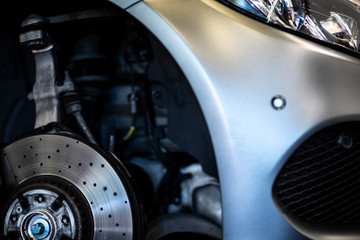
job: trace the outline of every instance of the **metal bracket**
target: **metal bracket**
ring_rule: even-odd
[[[59,102],[56,94],[55,85],[55,79],[56,77],[55,72],[54,47],[46,33],[41,30],[31,30],[20,35],[20,43],[28,47],[33,52],[35,60],[36,70],[36,78],[32,94],[36,107],[36,113],[35,128],[43,126],[51,122],[59,122],[60,118],[59,113]]]
[[[25,32],[20,35],[20,43],[30,49],[34,54],[36,69],[36,80],[31,94],[29,94],[29,98],[34,99],[36,107],[36,113],[35,128],[40,127],[52,122],[60,122],[58,92],[64,89],[55,89],[58,87],[55,85],[56,75],[56,70],[54,52],[54,45],[46,32],[41,29],[50,24],[59,24],[74,21],[93,19],[98,19],[118,16],[120,12],[105,8],[103,9],[99,9],[80,12],[50,17],[44,17],[37,15],[31,15],[22,22],[22,27]],[[86,135],[95,142],[93,138],[88,136],[89,134],[85,123],[77,112],[75,115],[83,129],[85,129]]]

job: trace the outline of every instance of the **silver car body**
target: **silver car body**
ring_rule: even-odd
[[[289,156],[304,139],[319,129],[335,123],[351,120],[358,120],[360,115],[360,62],[357,58],[274,28],[243,15],[213,0],[155,0],[133,1],[111,0],[116,4],[123,8],[141,22],[161,41],[178,63],[194,90],[207,122],[215,151],[221,186],[223,206],[223,240],[266,239],[303,239],[304,237],[292,228],[281,215],[273,202],[271,192],[272,185],[279,171]],[[279,94],[286,99],[287,105],[283,110],[275,110],[271,104],[271,99]]]

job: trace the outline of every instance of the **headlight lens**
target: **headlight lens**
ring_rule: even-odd
[[[261,18],[263,20],[290,29],[306,34],[314,38],[342,46],[352,50],[359,51],[360,47],[359,43],[360,35],[358,27],[360,22],[360,0],[223,0],[233,6]]]

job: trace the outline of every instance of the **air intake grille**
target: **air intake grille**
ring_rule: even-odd
[[[304,221],[317,224],[360,224],[360,123],[351,122],[333,126],[320,131],[304,142],[294,153],[286,163],[280,172],[274,184],[273,190],[274,196],[280,207],[284,212]]]

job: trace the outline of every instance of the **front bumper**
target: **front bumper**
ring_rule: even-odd
[[[223,232],[225,240],[262,239],[305,239],[284,220],[273,202],[271,192],[273,182],[284,163],[302,141],[318,130],[338,122],[360,120],[360,60],[340,52],[270,27],[240,14],[212,0],[195,1],[189,0],[148,0],[129,7],[128,12],[138,19],[163,43],[181,67],[192,87],[202,108],[209,128],[217,160],[222,193],[223,209]],[[277,95],[282,95],[287,101],[287,107],[279,112],[271,106],[271,99]]]

